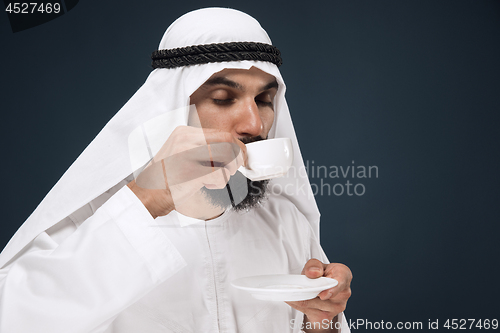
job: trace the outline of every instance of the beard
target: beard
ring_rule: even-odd
[[[224,209],[226,209],[232,206],[235,211],[247,211],[261,204],[266,197],[268,184],[269,184],[270,180],[253,181],[247,178],[238,171],[230,178],[224,189],[208,189],[204,186],[201,190],[212,205]],[[244,144],[264,140],[261,136],[240,139]]]

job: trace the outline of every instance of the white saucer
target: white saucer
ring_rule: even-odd
[[[312,279],[307,278],[305,275],[284,275],[264,275],[247,277],[234,280],[231,284],[236,288],[250,292],[253,297],[260,300],[275,301],[295,301],[313,299],[322,291],[337,286],[338,281],[334,279],[323,277]]]

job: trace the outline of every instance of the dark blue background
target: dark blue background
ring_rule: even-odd
[[[499,319],[499,239],[500,133],[500,1],[339,1],[279,3],[275,1],[108,1],[86,0],[80,2],[72,11],[50,22],[22,32],[12,33],[5,13],[0,14],[1,107],[2,211],[0,248],[4,245],[53,185],[110,118],[142,84],[150,71],[150,56],[169,24],[185,12],[209,5],[231,7],[245,11],[259,20],[283,55],[284,61],[281,71],[288,87],[287,97],[304,159],[326,166],[377,165],[380,177],[365,180],[350,179],[351,183],[362,182],[366,188],[364,196],[326,195],[316,197],[322,216],[322,243],[331,261],[346,263],[353,270],[352,295],[346,311],[347,318],[377,321],[423,321],[440,319],[440,326],[448,318]],[[345,183],[346,179],[326,179],[330,184]]]

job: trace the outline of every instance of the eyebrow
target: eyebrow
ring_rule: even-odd
[[[240,84],[234,81],[228,79],[224,77],[216,77],[208,80],[203,84],[207,86],[221,85],[225,85],[229,87],[243,91],[244,91],[244,87]],[[261,91],[265,91],[274,88],[278,89],[278,84],[276,80],[273,80],[273,81],[264,86],[261,90]]]
[[[269,83],[265,86],[263,87],[262,91],[268,90],[273,88],[278,89],[278,82],[275,80]]]
[[[220,85],[224,85],[240,90],[244,91],[244,87],[240,84],[224,77],[216,77],[208,80],[203,84],[209,86]]]

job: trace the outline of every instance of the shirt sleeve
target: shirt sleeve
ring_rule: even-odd
[[[128,187],[124,186],[77,229],[61,241],[60,237],[52,237],[46,232],[39,235],[20,256],[0,271],[0,333],[24,333],[29,332],[50,333],[66,332],[80,333],[99,332],[106,323],[140,298],[181,269],[186,266],[186,262],[157,225],[147,210]]]

